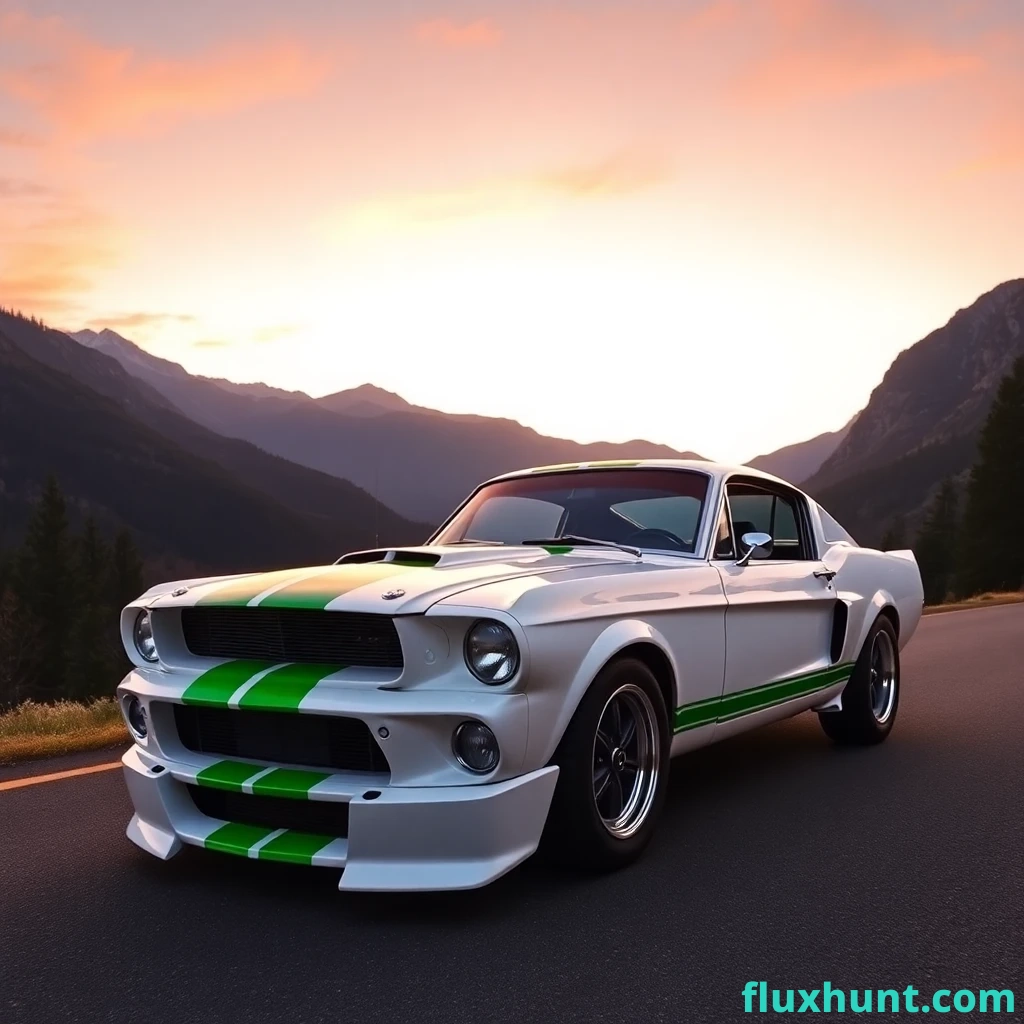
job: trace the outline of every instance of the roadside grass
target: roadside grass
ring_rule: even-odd
[[[0,713],[0,764],[9,764],[45,757],[97,749],[130,742],[117,702],[112,698],[103,698],[86,703],[64,700],[49,704],[26,701],[10,710]]]
[[[1008,592],[987,592],[964,600],[926,606],[923,611],[925,615],[935,613],[999,605],[1024,603],[1024,591],[1012,591]]]

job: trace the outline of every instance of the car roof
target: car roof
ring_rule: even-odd
[[[780,478],[748,466],[730,464],[699,460],[648,459],[635,460],[625,459],[559,464],[521,469],[491,478],[485,483],[541,474],[552,474],[582,470],[617,470],[637,468],[659,468],[702,472],[717,478],[738,474],[779,484],[798,490],[793,484]]]

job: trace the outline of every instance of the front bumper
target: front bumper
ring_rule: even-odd
[[[357,792],[350,784],[350,776],[335,775],[305,792],[305,799],[348,803],[347,836],[333,838],[300,832],[233,823],[200,813],[188,790],[204,767],[202,761],[177,762],[134,746],[122,757],[124,775],[135,810],[126,834],[139,847],[164,860],[178,853],[184,843],[256,859],[275,860],[344,869],[338,887],[343,890],[382,891],[419,891],[469,889],[486,885],[522,862],[537,849],[559,772],[552,766],[492,784],[408,787],[389,785]]]

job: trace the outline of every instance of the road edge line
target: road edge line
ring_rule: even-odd
[[[121,767],[121,761],[108,763],[41,775],[31,776],[5,781],[0,781],[0,792],[84,775],[106,771]]]

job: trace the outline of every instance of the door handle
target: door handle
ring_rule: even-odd
[[[831,588],[833,580],[838,573],[834,570],[830,570],[827,569],[823,570],[817,570],[812,573],[815,578],[825,580],[829,587]]]

